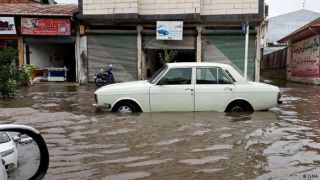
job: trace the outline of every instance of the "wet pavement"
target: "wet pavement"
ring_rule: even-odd
[[[246,114],[229,114],[213,112],[193,113],[144,113],[127,116],[105,112],[96,112],[92,107],[94,86],[67,87],[61,86],[45,86],[25,87],[18,90],[16,99],[0,100],[0,124],[10,123],[30,125],[38,129],[43,135],[49,147],[50,159],[50,167],[45,179],[189,179],[320,179],[320,87],[300,84],[289,84],[282,87],[284,104],[269,111]]]

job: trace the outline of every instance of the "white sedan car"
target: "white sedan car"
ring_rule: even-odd
[[[267,110],[276,106],[280,102],[280,91],[278,87],[272,85],[247,81],[232,67],[226,64],[212,63],[169,63],[159,70],[147,81],[139,81],[120,83],[107,85],[95,91],[95,102],[94,107],[108,109],[114,112],[156,112],[183,111],[185,112],[198,111],[241,112],[259,110]]]
[[[0,152],[1,156],[5,163],[5,168],[8,170],[15,169],[18,165],[18,152],[17,148],[16,143],[13,139],[9,133],[5,132],[0,132]]]

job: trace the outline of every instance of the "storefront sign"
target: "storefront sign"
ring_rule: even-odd
[[[0,17],[0,34],[16,34],[16,29],[14,21],[14,17]]]
[[[319,55],[320,53],[320,39],[319,35],[294,44],[293,45],[292,55],[291,70],[291,75],[294,77],[319,77],[320,73],[319,65],[320,59]]]
[[[157,27],[156,31],[157,37],[156,39],[159,40],[183,40],[183,21],[157,21]]]
[[[39,18],[21,18],[21,33],[25,35],[70,35],[71,31],[70,20],[68,19]]]

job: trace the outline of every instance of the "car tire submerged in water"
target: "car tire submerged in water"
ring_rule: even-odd
[[[230,103],[226,109],[225,113],[226,112],[252,112],[254,111],[251,105],[248,103],[244,101],[237,101],[239,102],[234,102]]]
[[[123,102],[118,105],[116,107],[114,111],[116,112],[123,113],[130,113],[137,112],[139,111],[137,106],[134,104],[130,102]]]

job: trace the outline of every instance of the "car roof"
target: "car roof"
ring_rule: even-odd
[[[230,66],[231,65],[221,63],[217,63],[203,62],[178,62],[176,63],[167,63],[168,67],[199,67],[212,66],[216,66],[224,68],[229,68]]]

